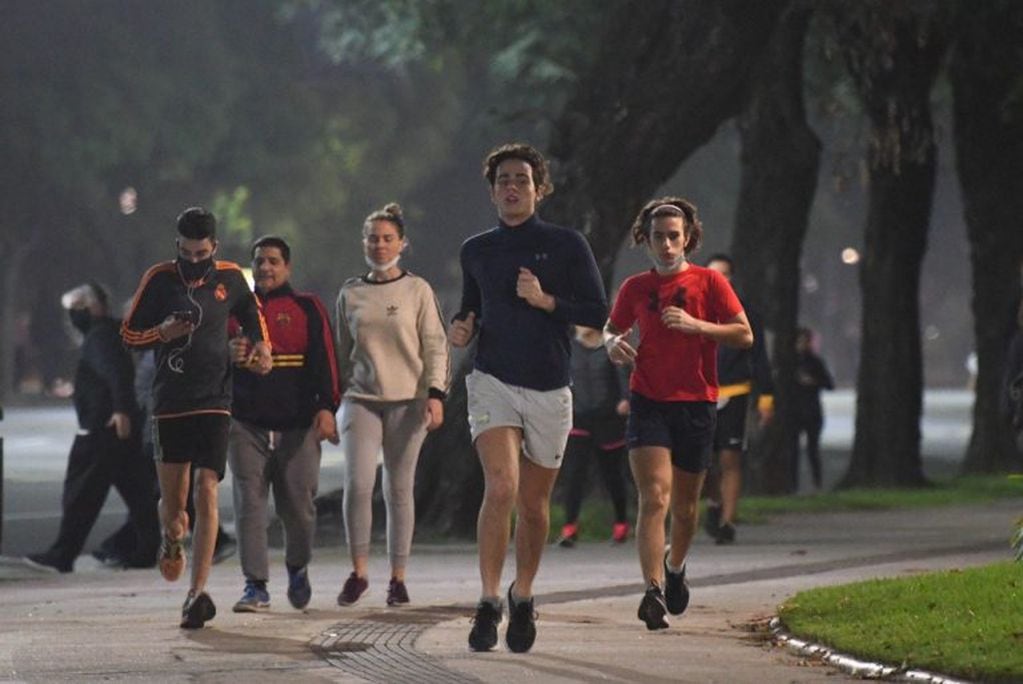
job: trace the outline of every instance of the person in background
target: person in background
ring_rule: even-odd
[[[62,499],[62,515],[57,538],[47,550],[25,556],[25,562],[34,567],[66,573],[71,572],[113,484],[128,507],[134,553],[124,559],[125,564],[134,567],[148,567],[154,565],[159,541],[159,524],[152,484],[152,465],[146,462],[141,445],[142,415],[133,392],[134,370],[131,355],[122,345],[119,334],[120,321],[110,316],[109,294],[100,284],[91,281],[63,294],[62,301],[74,329],[82,336],[81,355],[75,371],[73,400],[79,427],[70,451]]]
[[[404,218],[399,205],[391,203],[367,216],[362,229],[364,254],[369,273],[346,281],[338,294],[336,322],[343,395],[340,417],[341,438],[346,460],[343,506],[345,530],[352,568],[337,598],[338,605],[351,606],[358,602],[369,587],[368,564],[372,523],[372,499],[379,453],[383,451],[383,491],[387,512],[387,546],[391,569],[386,601],[389,607],[409,604],[406,576],[415,522],[414,483],[420,448],[428,432],[437,429],[444,420],[443,404],[450,379],[450,365],[443,315],[432,289],[425,280],[398,266],[407,243]]]
[[[141,430],[142,446],[154,501],[159,501],[160,495],[155,466],[152,421],[152,385],[156,370],[155,355],[151,349],[135,353],[135,396],[141,408],[143,425]],[[138,553],[136,527],[129,512],[123,525],[102,541],[92,555],[105,566],[115,568],[153,567],[156,563],[155,551],[159,544],[159,530],[157,529],[152,554],[144,547],[142,554]],[[233,537],[218,525],[212,563],[217,564],[230,557],[236,552],[237,545]],[[189,494],[187,509],[191,530],[195,522],[194,498]],[[144,483],[140,482],[139,486],[144,488]]]
[[[758,315],[743,304],[755,339],[751,348],[718,347],[717,373],[719,386],[714,444],[716,460],[709,469],[704,489],[707,501],[704,525],[706,532],[720,544],[733,543],[736,535],[735,524],[742,487],[742,461],[748,445],[747,429],[751,409],[755,407],[760,427],[766,425],[773,418],[773,379],[767,352],[764,332]],[[720,273],[731,283],[734,269],[732,259],[726,254],[715,254],[707,261],[707,267]]]
[[[646,203],[633,222],[633,244],[644,245],[655,268],[624,280],[604,330],[605,348],[615,364],[632,364],[630,409],[626,432],[630,461],[639,499],[636,534],[641,571],[647,587],[636,615],[651,630],[668,628],[666,614],[681,615],[689,604],[689,590],[686,580],[686,560],[698,520],[698,500],[712,452],[718,394],[716,353],[720,344],[748,349],[754,338],[742,306],[727,280],[719,272],[691,264],[686,258],[698,247],[703,231],[694,205],[680,197],[662,197]],[[670,547],[665,553],[665,518],[671,510]],[[626,338],[635,325],[639,327],[639,344],[635,349]]]
[[[573,422],[561,475],[565,509],[565,521],[558,543],[563,548],[572,548],[578,539],[580,510],[588,482],[588,471],[595,462],[612,503],[614,515],[611,531],[611,542],[622,543],[627,539],[630,529],[627,514],[624,429],[628,408],[628,374],[611,363],[603,347],[601,330],[576,326],[571,357]]]
[[[799,472],[800,436],[806,434],[806,453],[810,463],[814,486],[819,490],[822,486],[822,467],[819,449],[819,443],[824,421],[820,395],[821,390],[834,390],[834,382],[831,374],[824,361],[815,351],[813,330],[801,326],[797,331],[795,344],[797,353],[795,406],[796,424],[797,428],[790,467],[790,480],[793,491],[798,491]]]
[[[218,525],[217,488],[225,473],[230,419],[232,366],[228,342],[228,325],[231,315],[241,321],[246,335],[253,341],[252,364],[261,374],[270,372],[272,360],[268,334],[257,300],[237,264],[213,259],[217,248],[215,216],[201,207],[188,208],[177,218],[177,259],[155,264],[143,276],[121,330],[122,339],[131,349],[156,349],[156,372],[153,384],[154,445],[161,495],[160,510],[164,531],[159,560],[160,573],[168,581],[176,581],[185,569],[184,541],[190,525],[186,508],[190,487],[195,498],[196,513],[192,547],[193,559],[190,586],[181,610],[181,629],[197,629],[216,616],[216,607],[206,590]]]
[[[312,593],[307,567],[312,555],[316,516],[314,500],[318,487],[322,439],[338,444],[335,416],[340,400],[337,366],[329,317],[318,296],[296,292],[290,284],[292,269],[290,245],[278,236],[264,236],[252,244],[252,273],[273,348],[273,369],[266,376],[250,372],[251,348],[236,319],[231,319],[231,343],[235,365],[228,461],[233,477],[233,495],[242,572],[246,580],[243,595],[234,606],[234,612],[255,612],[269,609],[268,512],[268,494],[272,486],[276,512],[284,526],[288,600],[296,610],[307,607]]]

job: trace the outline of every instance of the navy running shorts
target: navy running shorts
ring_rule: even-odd
[[[630,409],[626,429],[626,443],[630,449],[649,446],[663,447],[670,450],[672,465],[690,473],[700,473],[706,470],[711,460],[716,418],[716,405],[711,402],[689,401],[666,402],[652,400],[634,392],[630,395]]]

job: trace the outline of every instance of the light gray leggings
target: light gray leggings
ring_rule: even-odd
[[[413,488],[419,452],[426,435],[425,399],[395,402],[374,402],[345,398],[342,403],[340,425],[342,444],[346,457],[346,468],[343,506],[346,536],[350,553],[356,556],[369,556],[372,520],[372,496],[376,473],[378,454],[383,450],[383,471],[382,484],[387,513],[387,547],[392,569],[405,569],[410,552],[415,520]]]

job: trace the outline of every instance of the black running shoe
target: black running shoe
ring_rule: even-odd
[[[721,506],[708,503],[704,515],[703,526],[706,533],[712,538],[717,539],[719,530],[721,523]]]
[[[502,619],[502,612],[500,608],[496,608],[490,603],[481,601],[477,606],[475,617],[471,620],[473,625],[468,638],[469,648],[474,651],[490,651],[494,649],[498,642],[497,628]]]
[[[537,616],[534,610],[534,603],[533,598],[516,603],[513,599],[512,590],[514,583],[508,589],[507,601],[509,608],[509,624],[506,631],[506,643],[509,649],[516,653],[523,653],[529,651],[535,641],[536,633],[535,621]]]
[[[645,593],[638,610],[638,619],[644,621],[648,630],[666,629],[669,625],[666,619],[667,608],[665,603],[665,599],[660,588],[656,584],[651,583]]]
[[[685,575],[685,565],[680,573],[672,573],[668,567],[668,556],[666,552],[664,560],[665,585],[664,598],[667,610],[673,615],[682,615],[689,604],[690,594]]]
[[[718,533],[716,537],[716,544],[721,545],[734,543],[736,536],[736,531],[734,525],[731,523],[727,522],[718,527]]]
[[[182,609],[182,620],[179,626],[184,629],[198,629],[203,627],[205,622],[214,618],[216,614],[216,609],[212,600],[206,592],[200,592],[197,596],[191,593],[187,596]]]

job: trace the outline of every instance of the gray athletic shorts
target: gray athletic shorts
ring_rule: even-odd
[[[473,443],[483,432],[496,427],[516,427],[522,430],[524,455],[538,465],[548,468],[560,468],[572,425],[572,400],[570,388],[566,386],[548,391],[542,391],[506,384],[493,376],[478,370],[473,370],[466,378],[468,398],[468,419]]]

